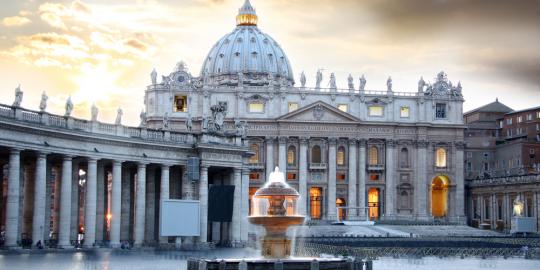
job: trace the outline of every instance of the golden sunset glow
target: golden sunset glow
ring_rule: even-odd
[[[377,90],[384,89],[386,78],[392,75],[395,91],[416,91],[417,80],[423,75],[428,83],[437,72],[444,70],[454,82],[462,81],[465,100],[465,111],[498,98],[514,109],[536,106],[540,96],[539,67],[540,56],[535,44],[540,43],[538,9],[534,1],[507,2],[473,1],[410,1],[302,0],[288,1],[252,0],[258,15],[246,14],[236,17],[244,0],[122,1],[52,1],[9,1],[3,4],[0,14],[0,71],[4,75],[1,84],[0,103],[12,104],[14,88],[20,83],[25,95],[22,105],[30,109],[37,109],[41,92],[46,91],[50,98],[50,112],[62,113],[66,98],[71,95],[75,104],[75,117],[88,117],[91,104],[95,102],[100,108],[100,121],[113,122],[116,108],[123,107],[127,124],[136,124],[143,102],[144,89],[150,82],[150,73],[155,66],[159,78],[170,73],[177,62],[184,60],[193,76],[197,76],[208,51],[220,37],[233,30],[237,23],[255,24],[277,40],[289,57],[297,83],[300,72],[305,71],[308,85],[314,85],[316,69],[323,69],[325,85],[331,71],[336,74],[338,88],[346,88],[348,73],[352,74],[357,87],[359,77],[364,73],[367,79],[366,89]]]

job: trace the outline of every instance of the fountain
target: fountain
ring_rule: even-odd
[[[265,234],[261,238],[261,252],[262,258],[238,259],[191,259],[188,263],[188,270],[227,269],[243,270],[254,269],[260,270],[291,269],[315,269],[319,270],[326,269],[340,270],[351,269],[362,269],[362,261],[356,261],[340,258],[321,258],[291,257],[291,251],[292,241],[287,235],[287,229],[291,226],[300,225],[305,221],[305,216],[299,214],[297,210],[297,201],[300,195],[296,190],[288,185],[285,181],[284,173],[279,171],[277,166],[274,172],[270,173],[269,179],[264,186],[255,192],[252,201],[252,213],[248,218],[249,222],[255,225],[259,225],[265,227]]]

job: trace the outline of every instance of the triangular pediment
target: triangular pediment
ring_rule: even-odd
[[[281,122],[314,122],[321,123],[319,122],[342,123],[358,123],[359,119],[347,113],[340,110],[333,106],[321,101],[318,101],[313,103],[298,109],[298,110],[288,113],[276,119]]]

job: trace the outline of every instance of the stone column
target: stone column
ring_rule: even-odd
[[[200,168],[199,196],[200,206],[200,233],[199,242],[203,242],[203,243],[207,242],[207,233],[208,211],[208,166],[203,164],[202,164]]]
[[[131,196],[132,180],[134,175],[132,173],[132,168],[129,166],[125,166],[122,168],[121,195],[121,206],[120,237],[120,241],[127,241],[132,240],[133,233],[132,229],[131,216],[131,207],[133,200]]]
[[[307,150],[308,138],[304,137],[300,137],[299,158],[299,191],[300,197],[298,200],[298,210],[301,215],[307,215],[308,192],[307,187],[307,176],[308,172],[307,168],[308,164],[307,157]]]
[[[169,183],[170,177],[170,166],[168,165],[162,165],[161,167],[161,171],[160,192],[160,199],[159,206],[161,209],[161,205],[164,200],[168,200],[170,197]],[[159,241],[161,243],[167,243],[168,241],[168,237],[161,237],[161,217],[160,215],[159,222],[159,236],[160,234]]]
[[[366,143],[366,139],[359,139],[359,167],[358,172],[359,170],[358,181],[358,203],[359,207],[367,207],[366,198]],[[359,215],[362,220],[366,219],[368,215],[367,209],[360,209]]]
[[[93,247],[96,241],[96,220],[97,198],[97,159],[90,157],[87,162],[87,169],[86,190],[85,205],[84,230],[85,236],[84,247]]]
[[[427,195],[429,191],[427,183],[427,149],[428,143],[425,141],[417,141],[417,165],[415,189],[414,193],[417,201],[416,206],[418,207],[415,210],[417,214],[417,218],[420,220],[428,220],[427,207]]]
[[[287,137],[282,136],[280,137],[279,138],[279,150],[278,148],[279,156],[279,162],[278,164],[280,171],[286,174],[287,170],[287,147],[286,142],[287,144]]]
[[[58,236],[58,246],[64,248],[71,247],[70,239],[71,225],[71,214],[72,192],[72,156],[63,156],[62,171],[61,188],[60,199],[60,216]]]
[[[21,149],[14,148],[10,150],[9,166],[8,189],[6,211],[5,246],[9,248],[17,246],[17,241],[19,237],[19,224],[20,214],[19,210],[20,198],[20,155]]]
[[[99,242],[104,240],[104,225],[106,217],[105,208],[105,198],[106,194],[105,177],[105,166],[102,162],[97,164],[97,169],[96,184],[97,188],[96,195],[97,199],[96,206],[96,231],[95,240]]]
[[[349,141],[349,153],[348,158],[349,156],[348,165],[349,169],[348,174],[348,206],[353,207],[357,206],[356,194],[357,196],[357,140],[352,137]],[[347,217],[353,217],[357,216],[357,209],[350,209],[347,213]]]
[[[111,216],[110,242],[110,246],[114,248],[120,247],[120,236],[121,214],[121,203],[122,199],[121,197],[122,165],[122,161],[114,160],[113,163],[112,181],[111,198]]]
[[[58,166],[54,166],[56,167],[53,167],[55,173],[54,174],[55,178],[54,183],[54,197],[52,213],[53,219],[53,226],[52,230],[56,235],[57,241],[58,239],[58,235],[60,228],[59,224],[60,220],[60,213],[61,181],[61,168]]]
[[[385,216],[388,218],[393,218],[395,215],[395,203],[396,193],[395,178],[394,155],[394,150],[395,148],[394,141],[390,140],[387,140],[386,147],[386,170],[385,168],[386,174],[386,190],[385,194],[386,194],[385,198],[386,212]]]
[[[456,153],[455,161],[456,189],[456,199],[455,197],[456,205],[456,216],[458,219],[459,224],[465,224],[466,220],[464,202],[465,198],[464,175],[464,142],[459,142],[455,144],[456,149],[455,153]]]
[[[135,218],[134,241],[134,245],[138,247],[142,246],[144,241],[145,227],[145,212],[146,190],[146,164],[140,162],[137,169],[136,192]]]
[[[22,196],[23,201],[22,206],[22,220],[19,221],[21,228],[21,233],[27,234],[28,239],[32,236],[32,222],[34,203],[35,172],[36,172],[35,164],[24,164],[23,167]]]
[[[244,168],[243,170],[242,168],[242,191],[241,193],[242,197],[242,201],[241,205],[242,209],[241,218],[241,233],[240,238],[243,243],[246,243],[248,240],[248,231],[249,225],[247,217],[248,217],[249,213],[249,175],[250,171],[248,168]]]
[[[268,178],[271,172],[273,172],[274,168],[273,155],[274,138],[272,137],[266,137],[266,175],[265,179],[269,179]]]
[[[327,219],[332,220],[337,218],[336,197],[336,173],[337,175],[336,166],[336,148],[337,138],[329,138],[328,163],[328,204],[328,208]]]
[[[32,239],[34,243],[41,241],[42,246],[44,243],[45,213],[46,190],[47,162],[47,154],[39,152],[36,163],[35,186],[34,193],[35,191],[34,200],[33,218],[32,221],[33,223],[32,228],[33,230],[32,235]]]
[[[242,212],[242,188],[241,169],[234,167],[233,170],[233,179],[235,188],[234,191],[233,209],[232,232],[232,238],[233,242],[240,241],[241,228]]]

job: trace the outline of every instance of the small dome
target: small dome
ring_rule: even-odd
[[[254,10],[249,1],[246,1],[239,11],[237,18],[237,27],[230,33],[221,38],[213,47],[206,58],[202,67],[201,76],[207,81],[212,81],[218,84],[238,85],[238,79],[242,79],[242,84],[261,85],[267,84],[271,81],[277,82],[288,85],[294,85],[293,73],[288,59],[281,47],[273,38],[259,30],[257,26],[257,17]]]

